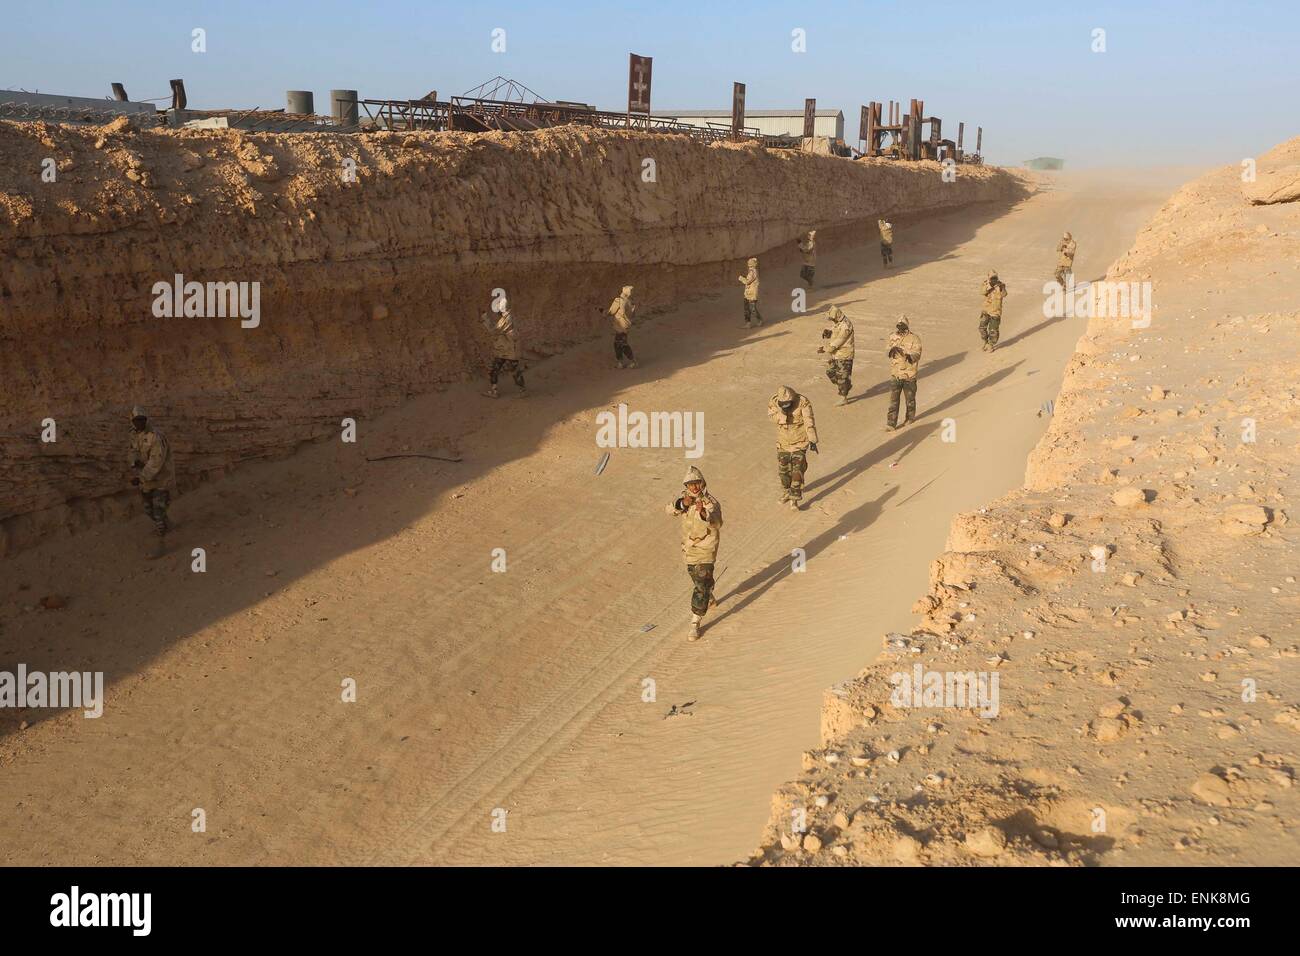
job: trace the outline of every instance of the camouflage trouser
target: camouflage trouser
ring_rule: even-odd
[[[616,332],[614,335],[613,345],[616,361],[623,362],[625,357],[627,361],[634,361],[633,354],[628,341],[628,333],[624,332]]]
[[[1064,288],[1067,284],[1067,280],[1072,271],[1072,264],[1058,266],[1055,275],[1056,282]]]
[[[882,260],[885,265],[891,264],[893,256],[892,249],[892,244],[886,243],[882,241],[880,248],[881,248]]]
[[[155,533],[162,537],[170,527],[167,515],[167,511],[170,500],[170,492],[164,488],[156,490],[141,492],[146,516],[154,523]]]
[[[763,321],[759,312],[758,306],[758,302],[755,300],[744,299],[744,314],[746,326],[752,322],[755,325],[761,325]]]
[[[981,319],[979,327],[981,339],[987,344],[992,346],[996,346],[999,339],[999,335],[1001,316],[992,316],[986,313],[981,313]]]
[[[897,425],[900,406],[900,396],[906,396],[906,421],[913,421],[916,417],[916,398],[917,382],[916,378],[908,379],[902,379],[894,377],[891,384],[891,395],[888,413],[887,424],[892,427]]]
[[[807,466],[807,449],[791,452],[778,451],[778,471],[782,487],[789,491],[789,497],[795,501],[801,500],[805,473]]]
[[[500,357],[494,357],[489,372],[490,383],[494,386],[498,383],[499,376],[502,371],[510,372],[516,385],[522,390],[525,386],[520,361],[516,359],[508,359]]]
[[[831,358],[826,371],[827,378],[837,386],[839,395],[847,398],[852,386],[851,377],[853,366],[853,359],[837,359]]]
[[[713,577],[714,563],[687,565],[687,571],[694,585],[691,601],[692,613],[702,616],[707,612],[710,602],[715,582]]]
[[[812,284],[814,279],[815,271],[815,267],[810,265],[804,265],[801,269],[800,274],[805,283]]]

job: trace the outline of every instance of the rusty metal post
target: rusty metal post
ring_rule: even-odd
[[[815,98],[805,98],[804,119],[804,130],[803,134],[805,138],[812,138],[815,134],[816,104]]]
[[[733,82],[732,124],[731,136],[734,141],[741,140],[743,131],[745,110],[745,92],[746,88],[744,83]]]

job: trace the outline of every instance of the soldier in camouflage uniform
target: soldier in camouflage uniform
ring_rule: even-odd
[[[910,329],[907,315],[901,315],[896,324],[896,331],[890,335],[887,352],[891,371],[891,393],[886,430],[891,431],[899,427],[898,418],[901,396],[906,396],[906,416],[902,424],[906,424],[916,419],[916,402],[917,378],[922,350],[921,340]]]
[[[893,229],[892,224],[884,219],[879,219],[878,224],[881,240],[881,250],[883,265],[887,268],[892,265],[893,257],[892,245],[893,241]]]
[[[688,573],[694,585],[691,601],[692,616],[687,639],[693,642],[699,638],[701,620],[716,601],[713,596],[715,565],[720,542],[720,529],[723,523],[721,504],[707,490],[706,480],[698,468],[691,466],[683,479],[683,494],[666,508],[667,515],[681,517],[682,549]]]
[[[807,287],[813,284],[816,263],[815,230],[809,230],[804,238],[799,241],[798,247],[802,255],[803,264],[800,274]]]
[[[495,317],[489,311],[481,316],[482,322],[491,335],[494,355],[489,371],[490,384],[486,396],[496,398],[499,394],[497,385],[501,372],[506,371],[511,373],[521,397],[527,395],[521,364],[521,354],[519,340],[507,302],[503,300]]]
[[[999,279],[995,271],[990,271],[981,291],[985,298],[979,329],[984,351],[991,352],[996,349],[999,338],[1003,302],[1007,294],[1007,288]]]
[[[160,557],[165,551],[165,537],[170,528],[167,512],[175,482],[175,470],[169,443],[160,429],[149,424],[146,411],[137,405],[131,411],[132,429],[130,440],[129,462],[134,474],[130,483],[141,490],[145,513],[153,523],[156,537],[150,557]]]
[[[629,285],[622,288],[620,295],[612,302],[607,311],[612,318],[614,333],[614,350],[617,368],[638,368],[628,341],[628,333],[632,325],[632,320],[636,307],[631,300],[633,287]]]
[[[768,416],[777,426],[778,475],[784,491],[780,501],[788,504],[791,510],[798,511],[806,472],[808,451],[818,452],[818,440],[812,405],[806,397],[783,385],[769,401]]]
[[[747,328],[761,326],[763,322],[758,308],[759,288],[758,263],[757,258],[748,258],[747,263],[747,274],[737,278],[744,286],[744,326]]]
[[[1055,275],[1056,280],[1062,287],[1066,286],[1068,278],[1072,272],[1072,268],[1077,246],[1070,233],[1066,231],[1056,250],[1058,254],[1058,263]]]
[[[826,341],[817,351],[828,356],[827,378],[836,386],[840,397],[837,406],[848,405],[848,396],[852,387],[851,377],[854,359],[854,330],[851,322],[838,306],[833,306],[826,318],[834,323],[832,327],[823,331],[822,336]]]

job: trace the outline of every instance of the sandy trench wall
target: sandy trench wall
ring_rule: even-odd
[[[536,359],[608,330],[602,310],[625,283],[636,284],[642,315],[730,282],[746,257],[774,249],[767,267],[793,259],[798,233],[818,226],[823,249],[883,214],[897,217],[1022,195],[1020,181],[1000,170],[964,166],[956,183],[944,183],[936,163],[859,162],[733,145],[706,146],[682,137],[566,129],[527,134],[249,134],[220,131],[139,131],[122,124],[93,129],[0,121],[0,554],[15,552],[43,535],[124,513],[127,409],[142,403],[166,430],[176,453],[180,490],[249,460],[278,456],[337,431],[342,416],[374,415],[407,397],[479,374],[490,351],[477,320],[498,286],[510,294],[527,355]],[[243,329],[238,318],[154,317],[154,285],[178,274],[187,281],[259,283],[260,326]],[[41,442],[41,422],[55,419],[57,442]],[[655,182],[645,182],[645,160],[654,160]]]

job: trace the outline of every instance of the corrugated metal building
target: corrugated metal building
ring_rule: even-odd
[[[762,135],[785,135],[798,137],[803,135],[804,110],[800,108],[784,110],[746,110],[744,126],[757,129]],[[658,118],[673,119],[686,124],[700,127],[715,125],[730,128],[731,110],[727,108],[719,110],[653,110],[651,115]],[[844,116],[842,111],[818,109],[815,115],[814,135],[844,139]]]

